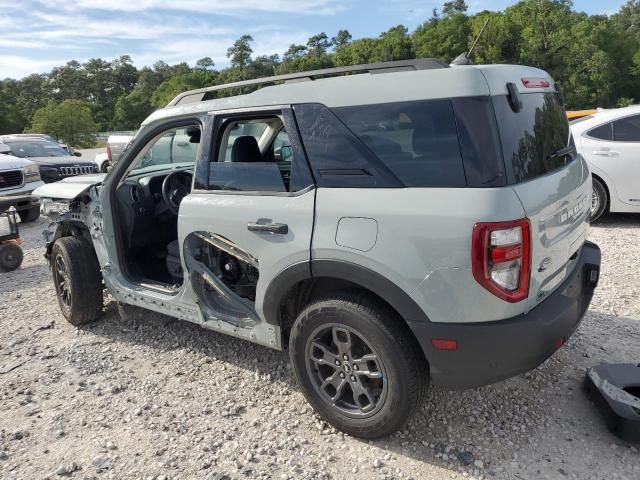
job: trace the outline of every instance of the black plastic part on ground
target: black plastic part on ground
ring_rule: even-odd
[[[621,401],[605,391],[602,384],[593,378],[599,378],[635,397],[640,399],[640,364],[603,364],[588,370],[585,379],[585,389],[592,399],[597,408],[601,412],[608,427],[615,435],[627,442],[640,442],[640,409]],[[593,375],[594,371],[598,375]]]

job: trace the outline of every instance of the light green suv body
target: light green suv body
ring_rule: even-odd
[[[290,344],[294,369],[309,401],[330,421],[347,432],[377,437],[399,427],[416,405],[402,396],[401,366],[420,371],[413,380],[421,385],[427,380],[454,389],[486,384],[535,367],[562,345],[579,324],[596,285],[600,262],[599,249],[586,241],[592,178],[583,159],[574,153],[559,90],[544,71],[522,66],[446,66],[437,61],[421,60],[312,72],[187,92],[145,121],[131,144],[106,177],[72,179],[43,187],[37,194],[56,203],[57,230],[51,232],[49,252],[56,282],[69,272],[56,272],[56,259],[73,258],[71,245],[55,245],[70,236],[80,238],[95,254],[95,266],[112,298],[278,349]],[[73,294],[58,289],[63,314],[77,323],[94,319],[101,305],[73,305]],[[394,394],[414,406],[390,421],[384,415]],[[222,90],[253,92],[217,98]],[[350,360],[358,348],[360,360]],[[388,353],[400,347],[404,354]]]

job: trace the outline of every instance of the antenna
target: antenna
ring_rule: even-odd
[[[469,51],[468,52],[464,52],[455,58],[451,63],[451,65],[458,65],[456,66],[465,65],[472,65],[473,63],[470,58],[479,40],[483,34],[486,28],[490,22],[490,17],[485,22],[479,33],[476,37]]]

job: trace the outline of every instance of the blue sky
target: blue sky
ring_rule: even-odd
[[[45,72],[72,59],[83,61],[93,57],[111,59],[124,54],[130,55],[137,66],[149,65],[160,59],[170,63],[185,61],[192,64],[199,58],[210,55],[219,67],[227,66],[226,50],[241,34],[250,33],[255,39],[253,47],[256,54],[282,53],[292,43],[305,43],[308,37],[322,31],[331,36],[339,29],[346,28],[356,37],[373,36],[401,22],[412,30],[429,17],[434,7],[441,7],[443,0],[138,0],[0,0],[0,77],[20,78],[34,72]],[[574,9],[594,14],[613,14],[626,0],[574,0]],[[517,2],[506,0],[467,0],[471,12],[486,10],[500,10]]]

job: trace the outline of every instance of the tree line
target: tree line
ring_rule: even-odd
[[[465,0],[451,0],[413,31],[400,24],[375,37],[354,39],[347,29],[330,36],[323,32],[313,36],[304,44],[293,44],[282,54],[254,56],[251,35],[243,35],[228,49],[229,67],[218,69],[210,57],[201,58],[193,67],[184,62],[173,65],[160,61],[149,67],[135,68],[129,55],[111,61],[95,58],[82,63],[73,60],[45,74],[33,74],[21,79],[0,80],[0,134],[33,130],[50,133],[83,147],[91,143],[90,132],[135,129],[151,112],[166,105],[175,95],[186,90],[260,77],[339,66],[429,57],[450,61],[469,47],[487,20],[489,24],[474,50],[473,62],[490,64],[501,63],[531,65],[548,71],[563,87],[568,108],[584,108],[625,106],[636,102],[640,91],[640,0],[629,0],[615,15],[591,15],[574,11],[571,0],[523,0],[503,11],[483,11],[470,16]]]

